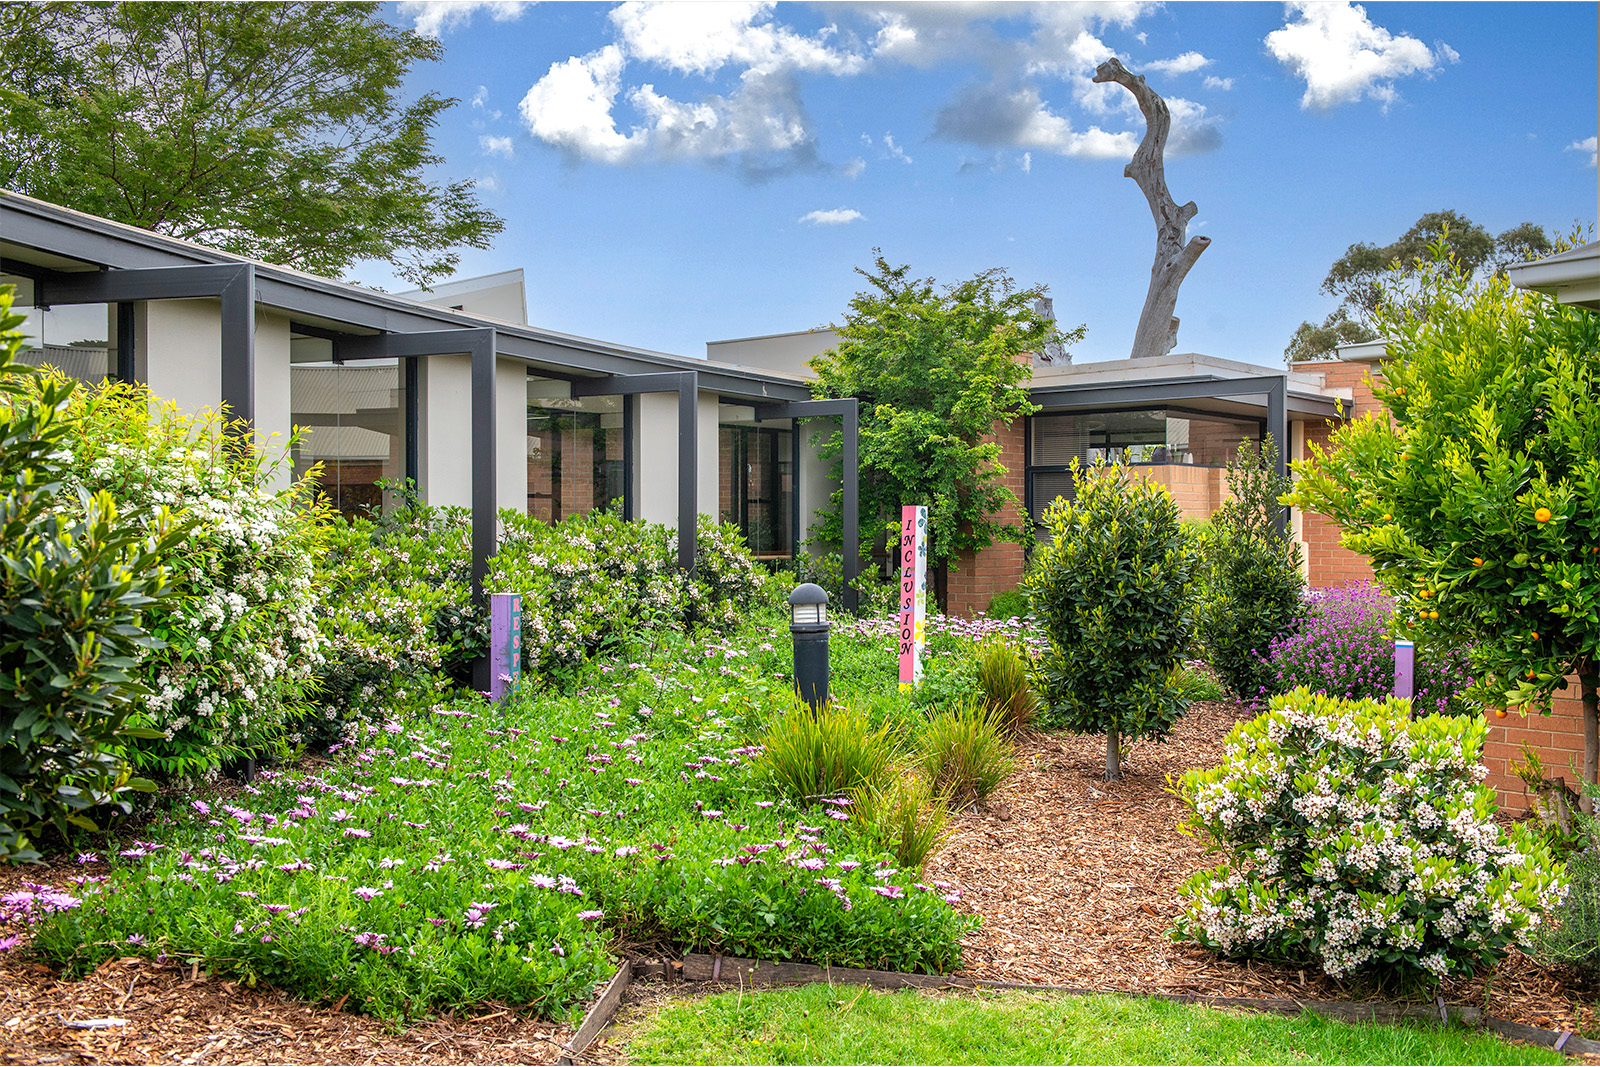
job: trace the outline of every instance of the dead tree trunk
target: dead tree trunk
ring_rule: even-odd
[[[1133,358],[1164,355],[1176,345],[1178,321],[1173,315],[1180,285],[1201,253],[1209,246],[1210,239],[1201,235],[1186,240],[1186,226],[1198,210],[1193,201],[1177,206],[1165,182],[1163,155],[1171,124],[1170,112],[1163,98],[1148,87],[1144,78],[1130,72],[1115,57],[1098,65],[1093,82],[1117,82],[1134,95],[1147,123],[1145,135],[1124,173],[1138,184],[1148,203],[1157,228],[1157,244],[1148,293],[1139,319],[1131,354]]]

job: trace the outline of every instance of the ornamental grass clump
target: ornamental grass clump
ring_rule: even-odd
[[[813,712],[795,698],[767,731],[756,764],[760,775],[781,795],[803,808],[829,798],[848,796],[856,790],[882,788],[893,776],[892,758],[897,747],[889,727],[872,728],[866,715],[840,702],[828,702]]]
[[[1310,690],[1347,698],[1381,699],[1393,693],[1395,678],[1393,631],[1394,601],[1372,583],[1352,582],[1343,586],[1309,593],[1300,625],[1294,633],[1272,642],[1268,653],[1269,665],[1260,696],[1284,693],[1302,685]],[[1466,650],[1420,645],[1416,651],[1413,703],[1420,713],[1468,714],[1473,710],[1465,701],[1465,694],[1473,682]]]
[[[1001,638],[989,638],[980,642],[976,651],[977,679],[985,704],[998,711],[1003,728],[1013,737],[1030,725],[1039,713],[1039,698],[1032,684],[1032,664],[1029,656],[1016,645]]]
[[[1412,721],[1407,701],[1345,700],[1301,689],[1272,699],[1266,713],[1229,731],[1221,766],[1186,773],[1175,790],[1189,813],[1183,826],[1230,854],[1226,864],[1194,875],[1180,888],[1181,913],[1174,933],[1227,955],[1317,962],[1331,977],[1364,972],[1411,982],[1469,973],[1500,960],[1512,946],[1532,947],[1542,917],[1560,902],[1565,891],[1564,870],[1532,829],[1497,824],[1494,792],[1479,783],[1485,772],[1478,759],[1488,728],[1478,717],[1431,715]]]
[[[928,777],[935,792],[958,810],[988,798],[1009,776],[1015,768],[1010,745],[1004,735],[1005,723],[1003,711],[979,701],[968,701],[932,715],[918,741],[917,761]]]
[[[953,832],[949,824],[949,809],[944,799],[935,792],[927,779],[920,775],[899,775],[888,784],[862,787],[851,795],[848,809],[852,826],[871,850],[891,854],[900,868],[921,872],[927,860],[947,842]]]

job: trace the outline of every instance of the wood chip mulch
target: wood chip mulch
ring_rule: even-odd
[[[1218,762],[1224,734],[1249,713],[1233,702],[1196,703],[1166,744],[1142,742],[1125,747],[1122,780],[1104,782],[1104,740],[1029,733],[1017,744],[1019,770],[988,803],[955,816],[955,837],[928,866],[927,877],[951,883],[984,924],[965,940],[962,976],[1123,991],[1336,1000],[1372,999],[1375,991],[1295,968],[1225,960],[1166,936],[1177,913],[1176,889],[1192,872],[1217,861],[1200,842],[1177,832],[1181,806],[1167,791],[1169,776]],[[180,1063],[184,1064],[553,1063],[574,1030],[493,1004],[399,1030],[373,1018],[308,1004],[282,993],[136,959],[112,960],[83,981],[61,981],[46,967],[17,950],[0,953],[0,1064]],[[1488,979],[1450,982],[1442,992],[1448,1002],[1476,1005],[1501,1018],[1552,1029],[1593,1033],[1599,1028],[1593,991],[1576,990],[1526,957],[1514,954]],[[0,893],[78,871],[70,862],[58,870],[0,867]],[[649,983],[629,989],[629,1003],[692,992],[692,983]],[[602,1042],[578,1062],[617,1062],[621,1050]],[[109,1018],[120,1022],[85,1028],[70,1026]]]
[[[983,926],[964,941],[962,976],[1138,992],[1334,1000],[1373,1000],[1374,990],[1326,978],[1320,971],[1222,959],[1194,945],[1175,942],[1167,934],[1179,912],[1176,890],[1193,872],[1222,861],[1198,840],[1177,831],[1183,810],[1168,783],[1190,768],[1216,765],[1227,729],[1251,714],[1234,701],[1194,704],[1166,743],[1138,742],[1124,748],[1121,780],[1104,781],[1104,738],[1029,733],[1017,744],[1019,771],[985,804],[956,816],[956,834],[926,872],[961,889],[963,904],[983,917]],[[1452,980],[1440,991],[1448,1002],[1477,1005],[1495,1016],[1545,1028],[1595,1032],[1594,997],[1566,987],[1558,976],[1517,953],[1503,962],[1492,979]]]

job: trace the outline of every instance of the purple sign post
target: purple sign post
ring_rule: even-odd
[[[1393,695],[1410,699],[1414,694],[1414,673],[1415,669],[1414,644],[1411,640],[1396,639],[1394,643],[1395,675]]]
[[[490,658],[490,700],[495,703],[501,702],[519,684],[521,669],[521,595],[513,593],[496,593],[490,595],[491,609]]]

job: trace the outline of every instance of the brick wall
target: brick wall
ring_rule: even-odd
[[[1529,799],[1523,783],[1510,770],[1510,763],[1522,761],[1522,745],[1527,744],[1537,751],[1547,778],[1563,777],[1571,784],[1581,779],[1583,749],[1581,692],[1576,676],[1567,679],[1569,687],[1553,701],[1551,715],[1530,714],[1525,717],[1513,710],[1503,718],[1489,716],[1489,732],[1482,759],[1489,772],[1486,783],[1493,787],[1502,806],[1517,811],[1528,809]]]
[[[965,557],[950,567],[947,580],[947,609],[950,613],[967,617],[983,615],[994,595],[1014,588],[1021,582],[1025,561],[1021,546],[1010,543],[1000,543]],[[1006,469],[1001,481],[1016,495],[1019,503],[1024,499],[1025,421],[1019,417],[993,434],[985,436],[984,441],[996,441],[1001,445],[1000,465]],[[1019,506],[1003,516],[1004,521],[1022,525],[1028,520]]]
[[[1305,546],[1308,582],[1312,588],[1327,588],[1353,581],[1372,581],[1373,571],[1365,558],[1340,545],[1341,530],[1329,517],[1313,512],[1303,512],[1301,516],[1301,539]],[[1295,370],[1323,373],[1325,388],[1352,388],[1353,402],[1345,408],[1352,418],[1385,409],[1372,395],[1368,364],[1339,361],[1298,364]],[[1310,453],[1309,445],[1313,443],[1328,451],[1333,425],[1304,423],[1303,445],[1297,459],[1305,459]]]

